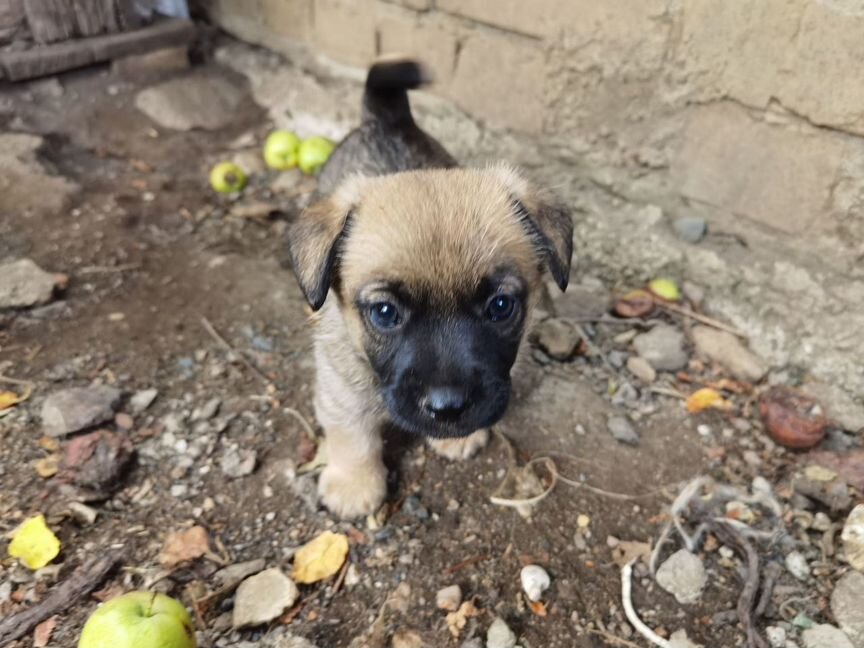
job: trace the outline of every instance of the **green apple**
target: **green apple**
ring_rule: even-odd
[[[335,147],[334,143],[326,138],[318,136],[313,136],[301,142],[298,153],[298,164],[302,172],[309,175],[315,175],[327,161]]]
[[[180,602],[161,593],[137,591],[128,593],[110,600],[97,609],[85,623],[77,648],[197,648],[191,617]]]
[[[296,167],[298,162],[298,150],[301,144],[300,138],[292,132],[283,130],[278,130],[271,133],[266,139],[263,152],[264,160],[268,167],[278,170],[287,170]]]
[[[241,191],[246,186],[247,180],[245,172],[237,165],[232,162],[221,162],[213,167],[209,177],[212,188],[219,193],[235,193]]]

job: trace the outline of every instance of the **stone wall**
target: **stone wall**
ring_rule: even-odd
[[[450,99],[485,125],[543,138],[580,153],[583,162],[618,190],[656,200],[656,194],[672,192],[689,201],[718,209],[718,214],[744,217],[780,233],[796,235],[836,235],[846,248],[864,242],[864,84],[860,79],[860,63],[864,58],[864,5],[856,0],[533,0],[202,0],[205,9],[217,24],[240,38],[290,53],[302,48],[360,69],[382,53],[414,54],[427,62],[437,78],[432,91]]]

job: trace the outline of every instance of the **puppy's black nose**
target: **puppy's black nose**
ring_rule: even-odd
[[[433,418],[444,420],[451,420],[457,418],[468,407],[468,400],[467,395],[464,390],[456,387],[436,387],[428,389],[423,405],[427,414]]]

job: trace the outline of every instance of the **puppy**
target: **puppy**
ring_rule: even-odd
[[[451,459],[469,458],[488,441],[488,428],[504,416],[511,394],[511,372],[543,282],[542,273],[547,269],[563,291],[569,279],[573,226],[569,212],[508,167],[461,169],[440,144],[416,127],[406,93],[426,80],[421,66],[411,61],[374,64],[367,75],[361,125],[344,139],[320,174],[319,196],[288,229],[288,253],[300,286],[315,315],[316,415],[327,436],[328,463],[318,482],[323,503],[337,516],[349,518],[377,511],[386,496],[386,471],[382,458],[381,428],[389,423],[426,438],[434,450]]]

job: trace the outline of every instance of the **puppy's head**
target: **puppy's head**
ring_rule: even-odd
[[[378,379],[382,397],[395,423],[407,429],[436,437],[462,436],[495,423],[504,413],[510,397],[510,374],[544,269],[548,269],[562,290],[567,286],[572,248],[572,222],[569,212],[550,201],[512,170],[501,167],[482,170],[457,169],[415,171],[373,178],[352,178],[331,196],[309,207],[289,230],[289,251],[300,286],[313,309],[320,309],[329,293],[336,298],[354,345],[364,354]]]

